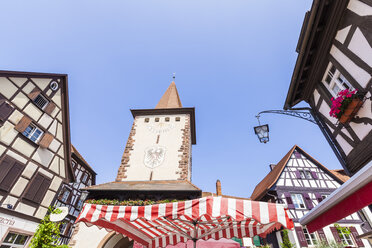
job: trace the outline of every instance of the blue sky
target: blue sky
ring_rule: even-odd
[[[221,179],[223,194],[249,197],[255,186],[269,171],[269,164],[278,162],[295,143],[330,169],[342,168],[316,125],[297,118],[278,115],[262,115],[261,122],[270,124],[270,142],[262,145],[252,131],[257,122],[255,115],[260,111],[270,109],[282,109],[297,55],[295,49],[305,13],[311,6],[311,0],[255,0],[243,0],[223,1],[218,0],[100,1],[65,1],[1,1],[0,29],[2,33],[0,41],[0,69],[7,70],[65,73],[69,75],[70,115],[72,142],[98,173],[97,182],[101,183],[114,180],[133,120],[129,108],[153,108],[171,82],[172,73],[176,71],[176,82],[183,106],[196,108],[197,145],[193,146],[193,183],[206,191],[215,191],[215,181]]]

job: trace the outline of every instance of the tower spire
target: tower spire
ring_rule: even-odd
[[[155,109],[159,109],[176,108],[182,108],[182,104],[177,90],[175,82],[174,83],[175,77],[175,73],[173,73],[173,80],[168,88],[156,106]]]

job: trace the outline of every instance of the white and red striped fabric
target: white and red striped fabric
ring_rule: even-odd
[[[107,205],[85,204],[76,222],[84,222],[88,225],[95,225],[101,228],[115,231],[148,247],[165,247],[170,244],[172,245],[192,239],[196,240],[199,239],[207,240],[211,238],[216,239],[238,237],[236,238],[251,237],[258,235],[264,237],[266,234],[282,227],[290,229],[294,227],[293,222],[289,217],[284,205],[279,204],[236,199],[219,197],[206,197],[193,200],[177,202],[143,206],[119,206]]]

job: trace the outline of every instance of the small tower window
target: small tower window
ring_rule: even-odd
[[[170,121],[170,118],[169,117],[165,117],[165,121],[168,122]]]
[[[180,117],[176,117],[175,119],[178,123],[180,121]]]
[[[144,122],[148,123],[149,122],[149,118],[145,118]]]
[[[155,122],[159,122],[159,118],[157,116],[155,119]]]
[[[52,81],[49,86],[50,86],[50,88],[54,91],[58,90],[59,85],[58,84],[56,81]]]

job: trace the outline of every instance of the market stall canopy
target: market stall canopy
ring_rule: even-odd
[[[371,163],[362,169],[341,186],[304,216],[300,220],[301,225],[305,226],[306,225],[309,232],[313,232],[328,225],[338,221],[350,215],[371,204],[372,204],[372,163]]]
[[[211,238],[218,240],[222,238],[235,238],[252,237],[257,235],[264,237],[270,232],[284,228],[293,229],[293,221],[289,218],[287,210],[284,205],[279,204],[236,199],[219,197],[206,197],[193,200],[142,206],[134,206],[102,205],[85,203],[82,211],[75,222],[84,222],[88,225],[95,225],[100,228],[104,228],[110,231],[115,231],[148,247],[164,247],[191,240],[195,241],[200,239],[207,240]]]

